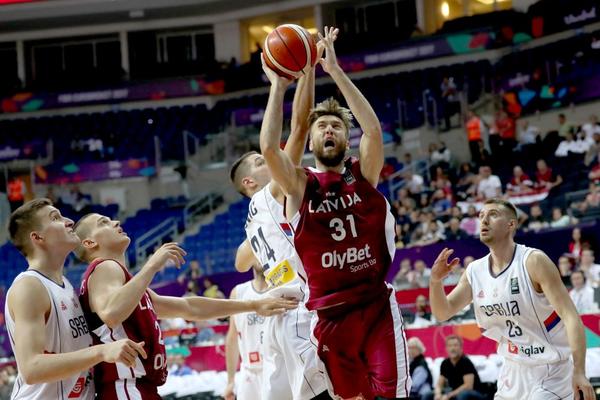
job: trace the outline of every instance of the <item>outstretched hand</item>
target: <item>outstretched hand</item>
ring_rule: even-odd
[[[448,259],[452,254],[455,250],[444,248],[440,253],[434,263],[431,269],[430,281],[442,281],[452,270],[455,267],[459,264],[460,260],[459,258],[455,258],[448,264]]]
[[[318,61],[321,65],[326,73],[330,74],[335,67],[339,67],[334,47],[334,43],[337,38],[339,32],[338,28],[324,26],[324,34],[318,33],[319,41],[317,45],[318,55]],[[325,51],[325,58],[322,58],[323,50]],[[319,46],[323,47],[322,48],[319,53]]]
[[[274,71],[266,64],[265,57],[264,53],[261,53],[261,60],[262,68],[269,81],[272,85],[278,85],[282,87],[287,88],[293,81],[279,75]],[[302,74],[299,72],[295,78],[297,78]]]
[[[296,309],[298,305],[298,301],[294,299],[282,298],[264,298],[255,301],[255,311],[258,315],[265,316],[271,316],[281,314],[288,310]]]

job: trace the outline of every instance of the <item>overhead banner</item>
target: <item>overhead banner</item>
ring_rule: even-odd
[[[147,177],[156,175],[156,168],[147,159],[130,159],[128,160],[103,162],[85,163],[73,163],[65,165],[52,165],[43,167],[39,166],[35,168],[35,182],[41,184],[61,184],[74,183],[88,181],[95,181],[126,178],[131,177]]]

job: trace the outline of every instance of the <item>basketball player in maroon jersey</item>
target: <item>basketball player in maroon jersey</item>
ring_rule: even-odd
[[[325,27],[323,40],[327,56],[319,61],[324,69],[333,79],[349,105],[363,131],[360,146],[360,160],[345,159],[352,116],[332,98],[317,105],[309,117],[310,127],[309,146],[315,157],[317,168],[299,169],[279,147],[281,137],[283,98],[290,81],[277,75],[264,64],[263,69],[272,84],[260,136],[261,151],[275,180],[286,194],[286,215],[294,230],[295,246],[308,276],[309,294],[308,308],[317,311],[318,319],[314,331],[318,344],[318,357],[323,361],[335,395],[345,398],[392,399],[408,397],[410,389],[406,348],[402,322],[393,289],[384,281],[394,254],[394,221],[385,198],[375,189],[383,163],[383,143],[380,123],[369,103],[338,65],[332,39],[337,33],[337,29]]]
[[[75,226],[75,231],[81,239],[81,244],[75,251],[79,258],[90,263],[84,275],[80,298],[95,343],[108,343],[123,338],[144,340],[148,357],[143,360],[137,359],[134,367],[130,368],[120,364],[100,364],[95,371],[97,399],[160,399],[156,388],[165,383],[167,375],[165,349],[158,319],[179,317],[189,320],[198,320],[218,318],[244,312],[254,312],[266,316],[277,314],[296,307],[297,302],[285,299],[264,299],[253,301],[222,300],[195,296],[182,298],[160,296],[148,288],[155,274],[161,270],[170,262],[179,267],[184,261],[185,251],[175,243],[168,243],[160,247],[135,276],[131,275],[125,266],[125,254],[131,240],[122,229],[119,222],[98,214],[90,214],[83,217]]]

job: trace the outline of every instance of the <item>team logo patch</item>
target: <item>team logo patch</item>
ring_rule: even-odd
[[[61,302],[61,310],[63,310],[63,311],[67,310],[67,308],[66,304],[62,301]]]
[[[483,289],[482,291],[481,289],[477,296],[479,298],[484,298],[485,296]]]
[[[508,341],[508,349],[509,353],[516,354],[520,353],[519,352],[519,350],[518,346],[517,346],[510,341]]]
[[[518,279],[516,276],[515,278],[511,278],[510,283],[511,294],[518,294],[520,293]]]
[[[346,169],[343,176],[345,183],[349,185],[350,185],[357,181],[356,180],[352,173],[350,169]]]

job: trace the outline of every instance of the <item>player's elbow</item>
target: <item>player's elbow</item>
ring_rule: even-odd
[[[235,268],[238,272],[242,273],[246,272],[251,269],[252,265],[241,261],[236,259],[235,264]]]
[[[113,329],[117,327],[121,324],[123,320],[116,312],[112,311],[102,313],[98,313],[98,315],[102,321],[108,328]]]
[[[48,380],[42,376],[41,372],[41,368],[36,367],[35,363],[30,363],[30,365],[19,365],[19,372],[24,380],[25,384],[30,385],[44,383]]]

